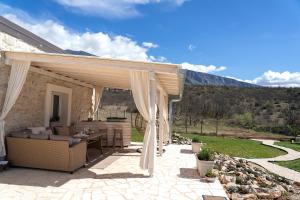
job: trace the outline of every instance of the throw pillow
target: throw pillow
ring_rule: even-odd
[[[44,127],[28,127],[29,130],[31,130],[32,134],[39,134],[47,129]]]

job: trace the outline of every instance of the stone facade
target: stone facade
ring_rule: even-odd
[[[5,126],[6,132],[25,128],[31,126],[44,126],[45,109],[46,83],[67,87],[72,89],[71,124],[83,119],[87,119],[92,105],[92,89],[62,80],[46,76],[35,72],[29,71],[26,81],[18,98],[16,103],[7,116]],[[0,32],[0,51],[10,51],[42,52],[41,50],[26,43],[5,33]],[[4,64],[3,54],[1,54],[0,71],[0,110],[1,112],[4,101],[10,72],[10,67]]]
[[[34,52],[42,52],[41,50],[26,43],[21,40],[11,36],[3,32],[0,32],[0,50],[3,51],[17,51]]]
[[[66,81],[50,77],[33,72],[29,71],[26,81],[18,98],[16,103],[13,107],[9,113],[6,118],[6,127],[5,125],[6,132],[22,129],[31,126],[44,126],[45,109],[45,105],[46,87],[48,83],[65,87],[72,89],[72,98],[71,119],[71,123],[75,123],[79,121],[87,118],[91,109],[92,103],[92,89],[82,86],[67,82]],[[10,69],[9,65],[4,67],[0,67],[0,103],[1,109],[4,102],[8,79],[9,77]]]

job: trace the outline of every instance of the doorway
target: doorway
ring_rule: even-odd
[[[71,111],[71,107],[72,89],[60,86],[49,84],[47,84],[46,98],[45,117],[45,126],[47,127],[53,122],[58,123],[64,126],[69,126],[70,124]]]

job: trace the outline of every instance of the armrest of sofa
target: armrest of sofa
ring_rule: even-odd
[[[69,170],[72,171],[85,165],[86,161],[87,144],[86,141],[81,141],[80,143],[69,148],[70,161],[69,164]]]

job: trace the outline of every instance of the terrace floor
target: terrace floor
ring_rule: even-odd
[[[96,161],[94,165],[83,168],[77,171],[73,174],[43,170],[19,168],[11,168],[6,171],[0,173],[0,189],[1,199],[98,199],[114,200],[133,199],[139,200],[146,199],[178,199],[182,200],[187,199],[203,199],[201,195],[210,195],[227,197],[226,194],[218,180],[213,183],[202,182],[197,174],[195,158],[190,150],[192,146],[184,145],[169,145],[165,147],[166,151],[162,157],[158,157],[155,173],[153,177],[147,176],[147,173],[139,168],[139,153],[135,152],[138,146],[133,146],[121,152],[115,152],[104,157],[100,160]]]

